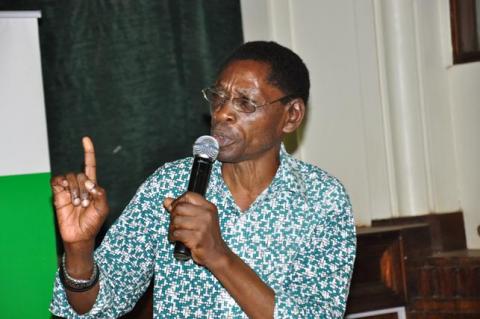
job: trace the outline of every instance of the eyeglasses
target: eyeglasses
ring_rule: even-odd
[[[292,98],[293,96],[292,94],[284,96],[280,98],[270,102],[260,105],[245,97],[231,97],[224,93],[215,89],[210,87],[202,90],[203,96],[210,104],[211,112],[213,113],[230,100],[234,109],[239,112],[244,113],[251,113],[255,112],[258,108],[262,107]]]

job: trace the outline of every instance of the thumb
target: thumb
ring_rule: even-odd
[[[87,190],[94,198],[98,198],[98,197],[103,195],[103,189],[102,189],[92,181],[88,179],[85,182],[85,186]]]
[[[166,197],[163,202],[163,205],[166,210],[171,211],[172,207],[172,202],[173,204],[174,199],[169,197]]]
[[[87,190],[94,200],[96,204],[95,205],[96,208],[102,211],[108,211],[108,206],[106,200],[106,195],[105,190],[98,185],[96,185],[93,181],[89,180],[85,180],[85,186]]]

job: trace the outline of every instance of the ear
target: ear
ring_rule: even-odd
[[[287,117],[284,123],[283,132],[287,134],[295,131],[301,124],[305,115],[306,106],[301,98],[297,98],[290,101],[287,106],[286,115]]]

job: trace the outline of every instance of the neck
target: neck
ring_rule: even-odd
[[[222,176],[232,195],[238,207],[243,211],[249,208],[255,200],[271,183],[276,173],[280,163],[279,154],[280,146],[273,148],[258,158],[252,160],[248,160],[237,163],[222,163]]]

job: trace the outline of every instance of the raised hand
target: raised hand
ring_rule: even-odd
[[[80,173],[70,173],[52,178],[51,183],[54,198],[54,202],[60,233],[64,244],[73,244],[92,243],[99,231],[109,211],[105,190],[96,184],[96,162],[93,144],[89,137],[84,137],[82,140],[85,156],[84,161],[84,172]]]

